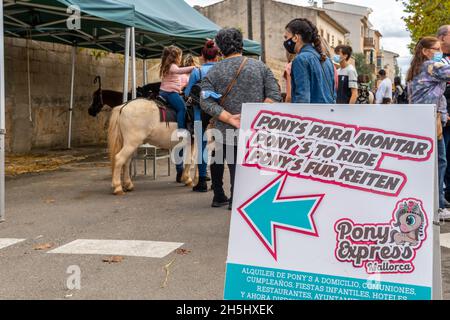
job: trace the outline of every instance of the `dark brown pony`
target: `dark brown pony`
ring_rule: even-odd
[[[99,83],[99,87],[93,94],[93,100],[88,110],[89,115],[95,117],[101,112],[102,108],[106,105],[112,108],[116,107],[123,104],[123,92],[102,89],[101,78],[100,76],[96,76],[94,80],[94,84]],[[159,95],[160,82],[156,83],[151,83],[144,86],[136,89],[137,93],[137,97],[141,97],[150,99],[154,99]],[[128,100],[131,100],[131,93],[128,93]]]

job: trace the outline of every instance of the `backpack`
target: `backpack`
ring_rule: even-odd
[[[200,98],[202,89],[201,85],[202,79],[203,81],[202,69],[198,67],[200,77],[198,81],[192,86],[189,96],[187,98],[187,105],[191,107],[191,109],[195,106],[199,106],[200,104]],[[211,116],[206,113],[202,110],[200,110],[201,116],[202,128],[205,132],[207,128],[211,119]]]
[[[192,86],[189,96],[187,98],[187,103],[192,106],[196,106],[200,105],[200,97],[202,89],[201,87],[201,83],[203,79],[202,72],[201,68],[198,68],[200,77],[198,81]]]
[[[363,84],[360,84],[358,90],[358,96],[356,102],[356,104],[370,104],[370,92],[367,85]]]

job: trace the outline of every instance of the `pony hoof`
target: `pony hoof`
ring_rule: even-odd
[[[123,188],[125,192],[130,192],[134,191],[134,185],[132,184],[128,185],[123,187],[125,188]]]
[[[120,196],[125,194],[125,193],[121,187],[120,189],[118,188],[114,190],[113,194],[117,196]]]

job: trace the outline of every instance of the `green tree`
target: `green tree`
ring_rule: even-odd
[[[367,64],[365,55],[362,53],[357,53],[353,55],[353,56],[355,60],[355,64],[358,75],[367,75],[371,83],[373,80],[373,68],[368,64]]]
[[[401,68],[397,65],[395,65],[395,76],[401,77]]]
[[[395,0],[402,3],[405,7],[404,11],[407,15],[401,18],[405,21],[407,28],[411,34],[412,42],[409,46],[411,52],[413,52],[415,45],[420,38],[426,36],[431,36],[435,35],[439,27],[450,22],[450,0]]]

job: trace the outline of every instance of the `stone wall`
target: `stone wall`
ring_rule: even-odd
[[[69,115],[71,60],[71,47],[63,45],[34,41],[30,41],[28,47],[30,65],[31,87],[31,109],[29,104],[28,91],[27,50],[27,41],[23,39],[5,38],[6,128],[6,152],[22,153],[41,148],[67,148]],[[96,75],[102,76],[102,84],[104,89],[122,91],[123,85],[123,56],[112,54],[96,59],[88,49],[77,49],[75,72],[75,82],[73,120],[72,125],[72,146],[102,145],[106,143],[106,135],[110,109],[106,108],[97,118],[89,116],[87,110],[91,102],[92,93],[98,88],[92,83]],[[149,82],[158,81],[157,70],[158,60],[148,61],[149,72]],[[137,59],[137,84],[142,85],[142,61]]]

